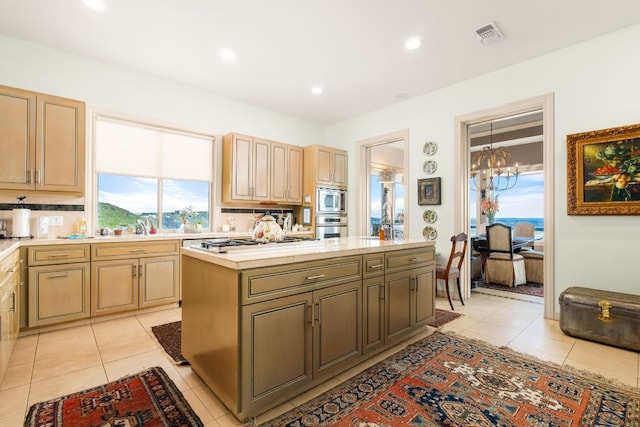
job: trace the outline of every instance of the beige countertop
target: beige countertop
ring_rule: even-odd
[[[174,240],[218,238],[247,238],[251,237],[252,233],[248,232],[213,232],[191,233],[168,233],[144,235],[126,234],[119,236],[112,235],[91,237],[74,239],[59,238],[47,239],[0,239],[0,261],[16,249],[22,246],[58,245],[63,244],[76,244],[132,242],[163,240]],[[290,232],[286,235],[295,236],[308,236],[310,232]]]
[[[183,255],[188,256],[236,270],[286,264],[346,256],[405,249],[431,247],[435,245],[435,241],[426,241],[422,239],[390,240],[381,241],[375,237],[353,237],[334,238],[308,242],[295,243],[288,245],[272,244],[232,251],[220,254],[203,250],[185,247],[181,249]]]
[[[61,244],[76,244],[99,243],[128,242],[166,240],[173,240],[223,238],[251,238],[252,232],[203,232],[201,233],[165,233],[142,235],[144,234],[125,234],[118,236],[113,235],[71,239],[67,238],[39,239],[5,240],[0,240],[0,243],[5,242],[9,242],[24,246],[54,245]],[[293,236],[309,236],[310,232],[290,232],[286,235]]]
[[[20,247],[20,245],[21,241],[17,240],[3,239],[1,240],[0,241],[0,261],[10,254],[16,249]]]

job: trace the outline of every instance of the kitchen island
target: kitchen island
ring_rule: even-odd
[[[288,245],[272,244],[220,254],[194,248],[182,248],[182,352],[194,370],[235,416],[243,422],[313,387],[419,332],[435,318],[435,248],[433,242],[416,239],[393,241],[354,237],[346,237]]]

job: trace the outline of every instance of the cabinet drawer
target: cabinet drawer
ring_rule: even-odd
[[[385,260],[384,253],[375,253],[377,254],[363,255],[363,278],[371,277],[379,275],[384,274],[385,270]]]
[[[150,242],[112,243],[96,244],[92,245],[92,261],[115,259],[124,259],[134,257],[139,257],[163,255],[171,255],[178,254],[179,248],[179,240],[165,240],[167,241]]]
[[[28,266],[59,264],[82,262],[89,261],[90,253],[89,249],[91,245],[85,244],[80,244],[76,245],[58,245],[40,246],[28,247]]]
[[[243,304],[304,292],[321,287],[329,286],[347,281],[357,280],[361,279],[362,260],[360,256],[342,258],[305,263],[303,268],[292,266],[267,267],[249,271],[242,273]]]
[[[413,267],[428,263],[432,263],[434,260],[434,247],[424,248],[409,250],[405,250],[394,252],[388,252],[386,256],[386,272],[390,272],[395,271],[409,267]]]
[[[6,279],[19,271],[19,251],[15,249],[15,251],[0,261],[0,285]]]

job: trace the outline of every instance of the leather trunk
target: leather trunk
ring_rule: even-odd
[[[559,295],[560,311],[560,327],[563,332],[568,335],[636,351],[640,351],[640,295],[636,295],[579,287],[569,287]]]

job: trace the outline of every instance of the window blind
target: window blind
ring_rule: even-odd
[[[99,116],[96,121],[95,132],[96,172],[140,176],[190,180],[213,181],[213,137],[187,133],[169,129],[144,125],[133,122],[127,122]]]

